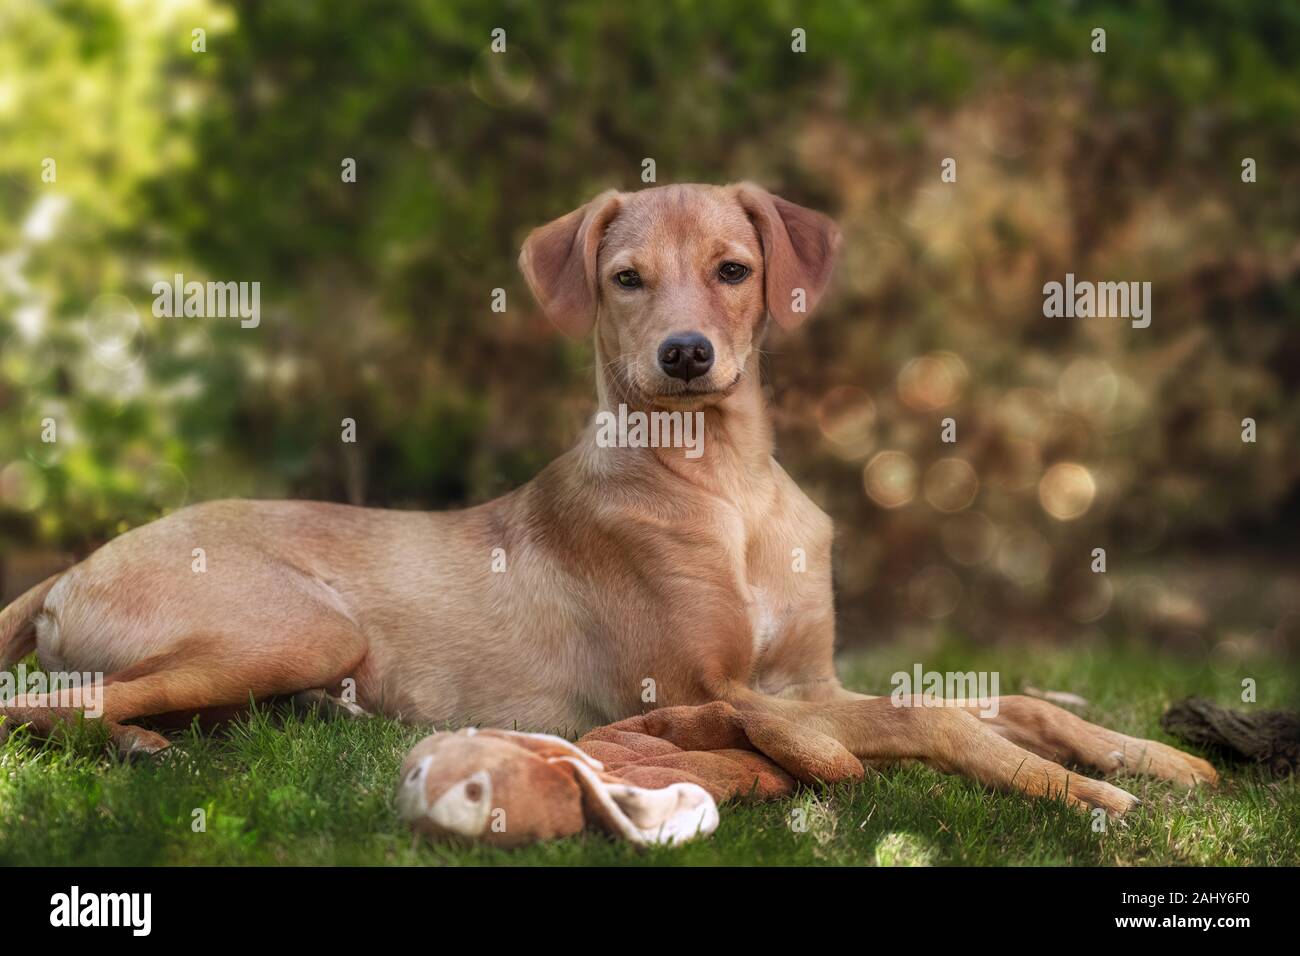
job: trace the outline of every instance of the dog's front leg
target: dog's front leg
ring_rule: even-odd
[[[738,684],[728,688],[728,699],[737,709],[769,712],[836,739],[860,760],[871,762],[917,759],[946,772],[958,773],[1000,789],[1017,791],[1031,796],[1061,799],[1080,808],[1102,808],[1112,815],[1121,815],[1138,802],[1135,797],[1116,786],[1072,772],[1011,742],[962,707],[928,706],[918,697],[900,706],[892,697],[867,697],[840,690],[826,699],[808,701],[784,699],[758,693]]]
[[[1074,714],[1049,702],[1026,696],[1015,695],[996,698],[991,704],[969,704],[965,708],[1003,737],[1047,759],[1075,764],[1111,774],[1124,772],[1161,778],[1188,787],[1204,784],[1217,785],[1218,774],[1209,762],[1157,741],[1129,736],[1086,721]]]
[[[1126,773],[1156,777],[1187,787],[1218,784],[1218,773],[1209,762],[1161,742],[1127,735],[1089,722],[1062,708],[1043,700],[1020,695],[997,697],[993,702],[974,703],[944,702],[949,706],[958,706],[979,719],[983,725],[1017,746],[1053,763],[1070,764],[1109,774]],[[878,698],[844,689],[835,679],[800,683],[783,689],[778,696],[802,701],[866,701]]]

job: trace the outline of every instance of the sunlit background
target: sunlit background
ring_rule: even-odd
[[[659,182],[751,180],[837,217],[846,235],[836,283],[819,314],[796,333],[773,335],[765,358],[782,464],[835,520],[840,641],[1150,640],[1213,664],[1300,647],[1300,454],[1300,7],[1272,2],[1011,3],[981,2],[706,3],[206,2],[7,0],[0,10],[0,580],[5,599],[114,535],[188,503],[228,496],[309,497],[408,508],[445,508],[483,501],[522,483],[573,441],[593,407],[593,350],[554,334],[529,298],[514,262],[524,234],[609,187],[638,188],[643,159],[654,158]],[[1081,279],[1152,282],[1152,323],[1043,317],[1042,285],[1070,272]],[[178,272],[188,280],[260,281],[262,322],[153,317],[151,285]],[[358,443],[339,442],[342,418],[356,419]],[[357,183],[341,182],[341,161],[357,160]],[[506,53],[488,51],[494,28],[506,30]],[[957,183],[940,182],[946,157],[956,159]],[[507,290],[507,312],[490,310],[495,287]],[[791,51],[793,29],[806,30],[807,53]],[[1241,182],[1246,157],[1256,160],[1258,182]],[[1106,53],[1092,52],[1095,27],[1106,29]],[[1241,441],[1246,417],[1257,421],[1257,441]],[[1092,572],[1095,548],[1106,549],[1106,573]],[[955,422],[956,443],[939,440],[945,418]],[[57,442],[41,441],[45,420],[57,422]]]

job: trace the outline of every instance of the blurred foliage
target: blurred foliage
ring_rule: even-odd
[[[1300,467],[1300,310],[1300,7],[1268,2],[843,2],[552,4],[442,0],[413,3],[9,0],[0,21],[0,549],[85,548],[187,502],[229,495],[308,496],[405,507],[445,507],[487,499],[527,479],[572,441],[592,407],[592,349],[549,332],[513,264],[523,235],[607,187],[637,188],[642,158],[654,157],[660,182],[750,180],[838,216],[847,235],[836,290],[814,322],[767,342],[781,461],[837,521],[839,598],[852,634],[868,623],[952,620],[976,635],[998,634],[1010,618],[1039,630],[1103,620],[1115,599],[1108,577],[1086,572],[1092,547],[1126,570],[1208,540],[1238,545],[1294,537]],[[1152,281],[1155,319],[1145,331],[1113,319],[1044,319],[1041,286],[1069,271],[1081,279]],[[154,318],[151,285],[178,272],[188,280],[260,281],[263,319],[255,330],[231,320]],[[1197,616],[1168,594],[1148,602],[1190,627]],[[958,183],[940,183],[940,160],[957,158]],[[357,420],[358,444],[338,441],[342,418]],[[1241,443],[1240,420],[1258,419],[1258,443]],[[1242,157],[1258,161],[1259,182],[1241,183]],[[937,440],[945,417],[958,423],[955,446]],[[488,52],[495,27],[507,30],[507,53]],[[1089,50],[1095,26],[1107,28],[1107,53]],[[791,52],[792,28],[807,30],[807,54]],[[357,160],[357,183],[340,181],[344,157]],[[490,312],[495,287],[507,290],[508,312]],[[206,53],[191,50],[193,28],[206,29]],[[54,419],[60,440],[41,442],[42,422]],[[1275,595],[1267,615],[1282,619],[1290,605]],[[44,159],[57,161],[57,180],[42,181]]]

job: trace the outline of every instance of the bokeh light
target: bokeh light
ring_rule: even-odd
[[[1107,573],[1095,573],[1090,570],[1079,570],[1068,576],[1062,584],[1062,608],[1069,618],[1079,624],[1090,624],[1100,620],[1110,609],[1114,599],[1114,588]]]
[[[937,565],[930,565],[914,575],[908,585],[908,599],[914,611],[924,617],[933,620],[947,617],[955,611],[962,597],[963,587],[961,580],[951,569]]]
[[[996,562],[998,569],[1008,578],[1018,585],[1025,587],[1037,584],[1045,579],[1050,569],[1052,550],[1046,539],[1034,529],[1027,527],[1019,527],[1007,533],[998,545]]]
[[[41,469],[32,463],[25,461],[13,461],[0,471],[0,502],[5,506],[21,512],[32,512],[41,505],[45,499],[47,490],[47,482]]]
[[[1070,363],[1061,375],[1058,391],[1062,405],[1075,413],[1094,419],[1101,418],[1114,406],[1119,390],[1119,382],[1114,372],[1106,362],[1088,358],[1079,358]]]
[[[832,445],[837,455],[849,459],[865,457],[871,450],[873,443],[873,430],[876,418],[875,405],[865,390],[852,386],[838,386],[827,391],[817,405],[815,414],[822,434]]]
[[[967,461],[957,458],[945,458],[937,461],[927,469],[923,483],[923,492],[926,499],[934,509],[945,512],[956,512],[965,509],[974,501],[979,489],[979,481],[973,468]]]
[[[864,487],[871,500],[879,506],[890,509],[900,507],[908,503],[915,497],[917,482],[917,469],[912,457],[901,451],[882,451],[869,462],[863,472]]]
[[[928,412],[942,409],[954,403],[959,397],[968,377],[966,366],[958,356],[950,352],[935,352],[910,360],[898,374],[898,395],[906,406],[916,411]]]
[[[948,557],[959,565],[972,566],[983,564],[992,558],[999,540],[997,529],[991,520],[982,512],[968,511],[954,516],[943,523],[939,530],[941,546]]]
[[[122,370],[136,363],[140,357],[143,338],[140,317],[133,303],[123,295],[110,293],[97,296],[90,305],[86,317],[86,333],[91,345],[90,351],[96,361],[107,368],[115,370]]]
[[[1065,521],[1077,519],[1088,511],[1096,495],[1096,484],[1089,470],[1082,465],[1067,462],[1055,464],[1048,469],[1039,484],[1039,501],[1046,512],[1058,520]]]
[[[1053,416],[1050,399],[1040,390],[1033,388],[1016,388],[1006,393],[997,404],[996,413],[998,422],[1004,434],[1011,438],[1037,444],[1051,437]]]

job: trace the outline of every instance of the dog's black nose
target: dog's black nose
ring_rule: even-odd
[[[700,333],[689,333],[666,338],[661,344],[658,351],[658,360],[662,369],[667,375],[687,381],[707,373],[713,365],[714,354],[711,342]]]

